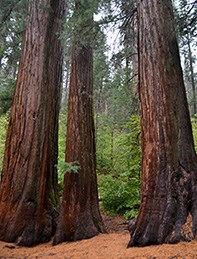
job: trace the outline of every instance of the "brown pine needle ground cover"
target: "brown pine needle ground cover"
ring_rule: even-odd
[[[141,248],[126,248],[130,237],[127,228],[126,222],[120,217],[110,217],[105,215],[104,220],[109,233],[107,234],[101,234],[91,239],[70,243],[63,243],[54,247],[51,242],[30,248],[18,247],[13,244],[2,242],[0,242],[0,258],[13,258],[17,259],[28,258],[45,258],[86,259],[124,259],[139,258],[156,259],[154,258],[163,259],[171,259],[175,258],[188,259],[197,259],[197,240],[188,243],[184,242],[174,245],[167,245],[167,244],[156,246],[152,246]]]

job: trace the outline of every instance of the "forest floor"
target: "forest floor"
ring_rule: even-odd
[[[13,244],[2,242],[0,242],[0,259],[7,258],[23,259],[30,258],[52,258],[59,259],[63,258],[68,259],[127,259],[135,258],[142,259],[140,258],[155,259],[172,259],[176,258],[187,259],[197,259],[197,240],[188,243],[184,242],[174,245],[163,244],[165,245],[152,246],[141,248],[126,248],[130,237],[127,227],[127,223],[122,217],[112,217],[104,215],[103,218],[109,234],[101,234],[93,238],[76,242],[68,243],[63,243],[53,247],[51,242],[39,245],[31,248],[19,247]]]

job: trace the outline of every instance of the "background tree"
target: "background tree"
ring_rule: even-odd
[[[138,81],[138,59],[137,50],[138,30],[137,11],[136,4],[137,6],[136,0],[130,0],[128,1],[122,0],[120,10],[121,8],[121,14],[122,14],[124,18],[120,27],[120,32],[122,40],[121,42],[123,46],[123,50],[122,52],[124,56],[125,62],[125,75],[126,73],[125,84],[132,89],[130,89],[130,90],[132,94],[131,99],[132,99],[131,112],[134,113],[138,112],[139,110]]]
[[[93,12],[91,2],[86,3],[77,0],[75,3],[75,10],[74,15],[76,20],[72,50],[72,58],[70,84],[70,89],[68,105],[68,120],[67,127],[66,150],[66,162],[78,165],[78,169],[75,173],[71,171],[65,174],[64,179],[64,192],[57,228],[53,242],[54,245],[64,241],[73,241],[92,237],[101,232],[105,231],[99,209],[97,188],[96,175],[96,161],[95,138],[94,126],[93,107],[93,57],[91,44],[92,40]]]
[[[188,240],[195,237],[197,229],[197,161],[195,153],[188,107],[186,97],[175,30],[174,25],[172,6],[171,1],[154,0],[150,2],[146,1],[139,1],[139,64],[140,94],[142,114],[142,155],[143,159],[142,166],[142,176],[141,203],[139,212],[136,223],[131,230],[131,239],[128,246],[136,245],[141,246],[153,244],[158,244],[166,242],[173,243],[183,240]],[[182,229],[190,212],[193,219],[192,232],[192,236],[187,236]]]
[[[109,30],[113,31],[110,36],[117,33],[115,40],[106,40],[112,45],[102,48],[102,42],[98,36],[99,43],[98,51],[96,44],[96,49],[94,59],[94,93],[96,117],[96,126],[97,164],[97,168],[99,188],[99,196],[102,201],[102,205],[105,211],[115,214],[121,214],[128,218],[136,215],[139,203],[139,189],[141,162],[141,153],[139,137],[139,117],[133,114],[139,109],[136,100],[136,82],[134,72],[136,52],[135,48],[129,48],[131,42],[133,42],[133,47],[136,43],[136,38],[133,34],[131,23],[137,22],[133,15],[137,13],[135,11],[134,1],[111,1],[111,10],[105,9],[102,20],[97,23],[102,25],[106,22],[108,24],[100,27],[104,33]],[[99,92],[97,88],[102,80],[102,87]],[[106,64],[101,67],[101,59]]]
[[[27,14],[27,6],[26,1],[10,1],[2,0],[1,4],[0,17],[0,114],[5,114],[10,107],[13,96],[15,82],[18,68],[18,64],[21,51],[22,33],[24,29],[24,20]]]
[[[195,67],[196,61],[194,53],[195,48],[196,44],[196,40],[197,30],[196,32],[197,24],[196,12],[197,10],[197,1],[180,0],[177,4],[176,12],[177,24],[179,36],[180,48],[184,61],[183,72],[184,70],[184,76],[187,93],[190,111],[190,113],[192,116],[197,113],[196,87],[196,78]]]
[[[96,35],[95,43],[93,47],[93,86],[94,100],[95,122],[95,126],[96,140],[97,142],[98,133],[100,125],[99,126],[100,121],[99,117],[105,112],[106,104],[105,95],[108,87],[108,83],[110,79],[110,75],[109,62],[107,59],[106,53],[108,49],[107,43],[106,40],[106,36],[100,28]]]
[[[23,39],[23,45],[13,103],[11,111],[10,119],[7,136],[0,187],[0,239],[9,242],[15,242],[19,245],[31,246],[43,242],[49,241],[54,232],[55,226],[55,219],[57,215],[56,207],[58,203],[57,190],[57,174],[55,165],[57,164],[57,148],[58,118],[60,98],[60,90],[62,79],[62,49],[60,41],[57,34],[61,27],[59,20],[63,17],[64,11],[64,1],[37,0],[39,1],[30,1],[28,11],[29,14]]]

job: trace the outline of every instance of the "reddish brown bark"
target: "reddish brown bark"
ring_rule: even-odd
[[[142,152],[143,160],[142,177],[141,204],[139,213],[135,224],[131,229],[131,239],[128,246],[136,245],[141,246],[153,244],[158,244],[166,242],[173,243],[182,240],[190,240],[196,235],[197,227],[197,161],[194,146],[187,102],[182,73],[178,48],[174,26],[173,19],[172,5],[170,0],[153,0],[151,1],[139,1],[139,66],[140,93],[142,116],[141,127],[142,125]],[[191,214],[193,219],[192,234],[189,236],[184,232],[183,227],[189,213]]]
[[[23,45],[13,103],[11,110],[10,121],[7,136],[0,188],[0,240],[11,242],[15,242],[19,245],[31,246],[42,242],[49,241],[55,229],[55,218],[57,215],[56,207],[58,202],[57,193],[57,174],[55,164],[57,164],[57,155],[58,119],[60,96],[60,88],[62,80],[62,48],[57,33],[60,29],[59,19],[63,16],[64,10],[64,0],[40,0],[29,2],[29,14],[23,39]]]
[[[73,45],[70,86],[68,113],[68,115],[66,149],[66,162],[76,163],[79,167],[78,171],[75,173],[70,172],[65,174],[64,181],[64,193],[56,232],[53,243],[57,244],[64,241],[72,241],[90,238],[101,232],[105,231],[99,209],[97,187],[96,177],[95,136],[93,110],[93,59],[92,50],[90,43],[85,36],[90,33],[84,23],[87,22],[86,26],[91,26],[92,20],[92,15],[90,18],[84,17],[83,23],[80,27],[78,23],[77,31]],[[83,14],[88,6],[80,4],[80,1],[76,1],[76,9],[78,15]],[[82,42],[80,36],[83,37]]]

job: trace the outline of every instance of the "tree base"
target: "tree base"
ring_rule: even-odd
[[[141,247],[151,245],[158,245],[164,243],[174,244],[182,241],[186,241],[188,242],[196,238],[197,230],[197,178],[195,172],[187,172],[181,164],[175,172],[168,172],[171,176],[171,181],[170,186],[165,186],[167,191],[166,195],[152,198],[152,203],[147,203],[150,201],[142,197],[145,202],[141,204],[140,211],[136,221],[129,225],[129,229],[131,237],[127,247],[139,246]],[[157,204],[159,200],[161,204]]]
[[[163,243],[171,244],[175,244],[181,242],[181,241],[186,242],[190,242],[195,239],[195,238],[192,231],[192,218],[191,214],[189,214],[186,222],[182,227],[181,231],[179,233],[175,230],[173,230],[171,234],[167,237]],[[138,243],[131,237],[127,247],[133,247],[135,246],[142,247],[150,245],[158,245],[163,244],[158,242],[154,243]],[[129,232],[134,231],[136,219],[135,220],[135,221],[129,222]]]
[[[6,214],[6,216],[4,212],[5,217],[1,212],[0,233],[0,239],[1,241],[14,243],[19,246],[23,246],[30,247],[37,245],[41,243],[49,242],[55,231],[56,225],[57,212],[49,213],[51,212],[43,211],[41,215],[35,216],[35,213],[30,213],[27,208],[24,210],[18,207],[18,212],[12,213],[11,212]],[[11,217],[8,216],[11,215]]]
[[[61,217],[59,217],[59,220],[56,232],[53,241],[53,245],[56,245],[63,242],[68,242],[77,241],[85,239],[89,239],[101,233],[106,233],[106,231],[102,221],[101,217],[98,218],[97,223],[93,220],[92,216],[87,213],[82,214],[76,219],[75,224],[76,225],[69,224],[69,221],[62,221]]]

